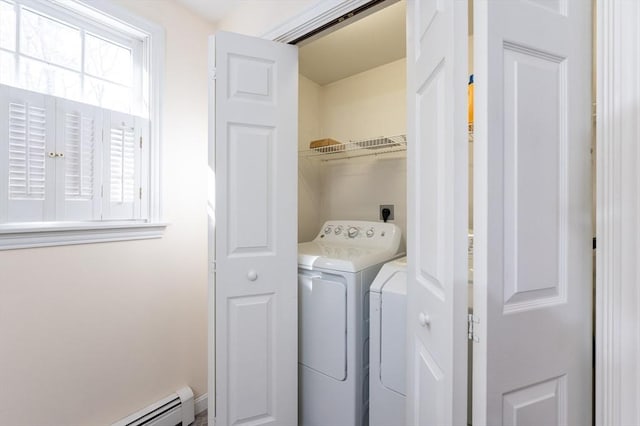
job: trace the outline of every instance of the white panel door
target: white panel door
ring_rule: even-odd
[[[467,401],[467,351],[466,328],[467,293],[468,152],[466,113],[467,79],[467,1],[422,0],[407,2],[408,133],[408,221],[407,244],[408,259],[407,276],[407,423],[411,425],[466,425]]]
[[[212,42],[215,58],[215,128],[214,133],[216,197],[215,240],[216,271],[215,276],[215,421],[217,426],[236,425],[274,425],[289,426],[297,424],[297,112],[298,67],[296,47],[275,42],[219,31]]]
[[[591,110],[591,1],[577,0],[475,1],[475,136],[474,141],[475,197],[474,312],[477,319],[473,374],[473,425],[591,425],[592,375],[591,180],[590,176]]]

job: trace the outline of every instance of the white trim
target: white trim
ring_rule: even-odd
[[[0,230],[0,251],[4,250],[54,246],[133,240],[161,238],[168,224],[164,223],[101,222],[91,223],[86,222],[74,223],[60,222],[58,223],[44,223],[40,226],[21,224],[1,225]]]
[[[313,5],[299,14],[279,25],[263,35],[263,38],[280,42],[288,43],[315,30],[328,23],[343,16],[356,9],[371,2],[373,0],[324,0]],[[358,15],[356,19],[360,19],[370,14],[400,0],[388,0],[383,3],[377,5]],[[350,19],[348,19],[332,28],[334,30],[354,22]]]
[[[216,401],[215,378],[215,260],[215,152],[214,148],[215,134],[214,124],[215,118],[215,36],[210,36],[208,40],[208,68],[207,72],[208,78],[208,134],[207,138],[208,160],[207,176],[208,188],[207,218],[208,232],[208,250],[207,267],[208,289],[208,362],[208,393],[212,393],[212,398],[208,399],[208,425],[215,426],[215,399]]]
[[[640,62],[640,31],[637,25],[640,15],[640,3],[626,0],[597,1],[598,46],[597,83],[597,211],[596,344],[596,413],[595,424],[599,426],[640,423],[640,409],[637,403],[640,398],[640,294],[639,288],[640,226],[638,219],[640,196],[640,150],[637,145],[640,134],[638,123],[640,116]]]
[[[195,414],[197,415],[207,410],[208,406],[208,394],[206,393],[195,399],[194,407],[195,405]]]

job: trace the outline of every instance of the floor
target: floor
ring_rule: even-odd
[[[206,410],[201,413],[197,415],[196,414],[195,420],[192,426],[208,426],[207,410]]]

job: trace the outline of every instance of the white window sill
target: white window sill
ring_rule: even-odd
[[[129,222],[48,222],[35,225],[27,223],[0,225],[0,250],[4,250],[67,245],[95,243],[146,239],[161,238],[168,224],[167,223]]]

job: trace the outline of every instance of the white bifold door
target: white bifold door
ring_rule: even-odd
[[[212,100],[215,114],[210,145],[210,165],[215,171],[215,391],[215,415],[215,425],[261,425],[288,426],[297,424],[297,210],[297,97],[298,80],[297,47],[229,33],[219,32],[211,41],[215,83]]]
[[[467,425],[468,394],[467,349],[469,335],[473,340],[473,425],[586,425],[591,423],[591,347],[590,82],[591,0],[474,0],[475,111],[474,166],[475,274],[473,332],[469,334],[467,320],[468,143],[467,127],[468,21],[467,1],[411,0],[407,2],[408,197],[407,418],[408,425]],[[215,174],[215,336],[211,364],[215,372],[215,409],[209,419],[217,425],[266,425],[291,426],[297,424],[297,118],[297,50],[294,46],[228,33],[218,33],[212,40],[212,118],[209,163]]]
[[[407,123],[408,145],[407,165],[408,171],[407,264],[407,424],[412,425],[465,425],[467,420],[467,337],[466,333],[467,283],[468,163],[466,109],[467,103],[467,1],[421,1],[407,1],[407,77],[408,115]]]
[[[591,0],[538,0],[482,1],[474,2],[475,76],[475,126],[474,151],[475,191],[474,195],[475,261],[474,305],[476,342],[473,353],[473,425],[590,425],[592,410],[592,372],[591,165]]]

